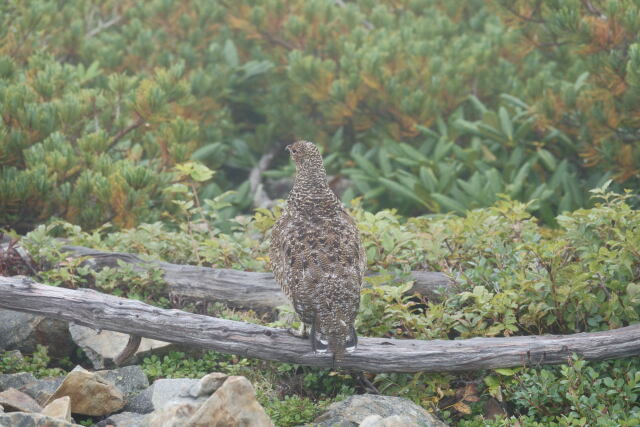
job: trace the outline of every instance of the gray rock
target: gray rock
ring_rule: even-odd
[[[10,374],[0,374],[0,391],[3,391],[9,388],[14,388],[19,389],[23,386],[30,383],[37,381],[37,380],[31,373],[21,372],[22,373]]]
[[[37,380],[20,387],[20,390],[34,398],[40,405],[44,405],[49,399],[64,380],[63,376],[56,377]]]
[[[123,410],[127,412],[131,412],[141,414],[148,414],[154,410],[152,400],[151,400],[153,392],[153,386],[151,386],[134,396],[129,398]]]
[[[0,414],[0,426],[5,427],[13,427],[17,426],[22,427],[82,427],[81,425],[72,423],[59,419],[36,413],[12,412],[13,413]]]
[[[114,359],[125,347],[129,339],[129,335],[117,332],[104,330],[98,331],[81,325],[71,324],[69,327],[69,331],[74,342],[81,347],[87,356],[92,362],[94,369],[99,370],[115,367]],[[127,364],[134,364],[140,362],[143,358],[153,354],[162,355],[172,351],[177,351],[179,347],[167,342],[143,338],[137,351],[127,362]]]
[[[218,372],[214,372],[216,373],[211,373],[205,376],[196,384],[189,389],[189,395],[195,398],[199,397],[208,396],[215,392],[219,388],[220,388],[228,376],[226,374]]]
[[[359,425],[359,427],[376,427],[379,422],[384,419],[379,415],[368,415]]]
[[[97,426],[109,426],[109,425],[117,427],[148,427],[147,416],[142,414],[130,412],[123,412],[118,414],[109,416],[107,419],[97,424]]]
[[[365,394],[361,395],[351,396],[344,400],[330,405],[326,412],[318,417],[312,425],[327,427],[331,426],[350,427],[358,427],[369,415],[378,415],[382,419],[376,419],[377,423],[388,417],[400,416],[403,422],[409,422],[411,426],[434,427],[446,427],[446,424],[434,417],[421,407],[406,399],[398,397]],[[392,418],[389,422],[398,421],[398,418]],[[401,424],[388,424],[392,427]],[[380,424],[380,427],[387,426],[387,424]]]
[[[130,399],[124,409],[126,411],[144,414],[160,409],[170,401],[175,400],[182,402],[188,402],[193,400],[189,395],[189,390],[198,384],[200,380],[183,378],[181,379],[161,379],[157,380],[149,387],[137,395]]]
[[[34,338],[36,343],[46,346],[48,350],[48,355],[54,358],[61,358],[70,356],[74,354],[77,347],[71,337],[68,327],[68,323],[60,320],[48,318],[42,318],[38,323],[34,333]]]
[[[108,381],[114,384],[123,394],[126,400],[129,400],[142,391],[149,387],[149,382],[144,372],[140,366],[136,365],[132,365],[112,370],[97,371],[96,373]]]
[[[138,415],[127,415],[120,419],[114,414],[104,421],[106,427],[110,422],[118,427],[177,427],[240,426],[270,427],[274,425],[255,398],[255,392],[250,382],[245,377],[228,377],[221,373],[211,373],[199,380],[191,379],[164,379],[156,380],[153,385],[135,397],[125,409],[130,413],[135,411]],[[139,413],[148,413],[144,417]]]
[[[71,355],[75,350],[75,346],[68,331],[67,323],[59,320],[49,319],[39,316],[31,314],[0,309],[0,351],[6,350],[17,349],[25,353],[31,353],[35,351],[38,344],[48,346],[50,355],[56,357],[63,357]]]
[[[179,379],[162,379],[156,380],[153,384],[153,391],[151,396],[151,400],[154,410],[162,408],[167,402],[174,400],[183,400],[178,398],[183,398],[186,400],[190,400],[188,392],[194,385],[199,383],[199,380],[193,379],[181,378]]]
[[[25,344],[33,333],[37,324],[41,318],[38,316],[26,313],[18,312],[2,309],[0,309],[0,351],[19,348]],[[35,350],[35,345],[30,350]]]
[[[395,415],[384,418],[378,415],[370,415],[363,420],[359,427],[406,427],[415,425],[411,417],[398,415]]]

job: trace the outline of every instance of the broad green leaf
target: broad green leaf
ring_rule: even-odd
[[[497,368],[499,369],[494,369],[495,372],[501,375],[506,376],[512,376],[516,374],[520,369],[518,368]]]
[[[371,177],[376,177],[380,175],[379,169],[375,167],[374,164],[364,157],[358,154],[352,154],[352,157],[358,166]]]
[[[231,39],[227,39],[224,46],[223,53],[228,65],[232,67],[238,67],[239,63],[238,55],[236,47],[234,43]]]
[[[378,162],[380,166],[385,177],[389,177],[392,174],[393,170],[387,151],[383,148],[381,148],[378,152]]]
[[[418,197],[416,195],[413,190],[386,178],[380,178],[380,182],[386,187],[390,190],[397,193],[426,207],[428,207],[427,203]]]
[[[577,92],[581,90],[581,89],[585,84],[586,83],[589,76],[589,72],[584,72],[577,78],[575,83],[574,84],[574,88]]]
[[[520,99],[508,94],[501,94],[500,96],[501,98],[506,100],[512,104],[518,107],[525,109],[529,109],[529,106],[521,100]]]
[[[436,145],[433,156],[433,161],[437,162],[441,161],[444,157],[444,156],[448,154],[454,144],[453,142],[444,139],[440,139]]]
[[[537,151],[538,158],[539,157],[545,165],[549,171],[554,171],[557,165],[557,162],[555,158],[552,153],[545,149],[542,148]]]
[[[193,163],[193,168],[190,173],[192,179],[198,182],[203,182],[208,180],[212,178],[215,172],[211,170],[203,164],[199,163]]]
[[[632,300],[636,300],[640,299],[640,284],[632,282],[628,284],[626,289],[627,293],[627,294]]]
[[[437,185],[437,179],[431,169],[424,166],[421,166],[419,170],[419,174],[421,182],[422,182],[423,186],[431,192],[436,191]]]
[[[194,152],[191,157],[193,160],[197,160],[201,161],[216,157],[220,155],[225,149],[225,148],[221,143],[217,142],[216,143],[208,144],[201,147]]]
[[[528,177],[532,164],[531,162],[526,162],[520,169],[514,179],[512,184],[507,186],[507,190],[512,197],[517,197],[521,191],[525,180]]]
[[[455,200],[451,198],[440,193],[432,193],[432,197],[435,201],[448,210],[451,210],[460,213],[465,213],[467,209],[462,204]]]
[[[508,141],[513,141],[513,125],[510,117],[507,111],[504,107],[499,107],[499,116],[502,130],[507,137]]]
[[[475,108],[482,114],[486,112],[487,108],[475,95],[471,95],[470,94],[469,99]]]

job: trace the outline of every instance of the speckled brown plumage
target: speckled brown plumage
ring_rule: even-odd
[[[288,196],[286,208],[272,229],[270,259],[275,278],[291,302],[303,322],[311,328],[312,349],[317,352],[331,351],[338,361],[344,352],[355,350],[357,342],[354,325],[359,306],[361,286],[366,265],[366,259],[357,226],[328,185],[321,155],[313,142],[299,141],[287,147],[296,166],[296,173],[294,185]]]

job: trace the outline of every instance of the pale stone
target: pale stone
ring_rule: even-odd
[[[237,376],[232,376],[227,378],[219,389],[205,401],[184,426],[189,427],[273,427],[273,424],[260,404],[256,401],[254,387],[245,377]]]
[[[60,397],[67,396],[71,397],[71,412],[84,415],[97,416],[102,416],[110,414],[122,409],[125,403],[122,392],[111,383],[95,373],[91,373],[84,370],[76,368],[65,377],[62,383],[49,399],[47,404]]]
[[[383,418],[378,415],[370,415],[363,420],[359,427],[410,427],[416,425],[415,420],[410,417],[406,416],[399,415],[395,415]]]
[[[39,404],[30,396],[20,391],[13,388],[8,388],[8,389],[0,393],[0,404],[4,407],[7,412],[15,411],[22,412],[40,412],[41,408]]]
[[[370,415],[365,418],[362,421],[359,425],[359,427],[373,427],[377,426],[379,422],[383,419],[380,415]]]
[[[214,373],[206,376],[200,380],[176,379],[157,380],[144,394],[151,400],[154,410],[142,421],[136,420],[142,425],[152,427],[207,427],[211,426],[230,427],[272,427],[273,424],[255,398],[255,392],[250,382],[245,377],[228,377],[224,374]],[[216,388],[215,394],[209,394]]]
[[[183,427],[194,413],[198,410],[199,403],[183,401],[181,402],[175,401],[169,403],[162,408],[149,414],[147,421],[149,427]]]
[[[40,412],[43,414],[52,417],[64,420],[71,423],[71,400],[69,396],[64,396],[59,398],[52,401]]]
[[[198,383],[191,387],[189,391],[189,395],[193,397],[199,397],[206,396],[210,395],[220,388],[224,382],[229,376],[223,373],[217,372],[215,373],[211,373],[203,377]]]
[[[69,422],[59,419],[36,413],[12,412],[13,413],[0,414],[0,426],[15,427],[82,427],[81,425]]]

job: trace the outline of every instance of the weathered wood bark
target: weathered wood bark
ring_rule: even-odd
[[[274,311],[276,307],[289,303],[270,273],[250,272],[228,269],[218,269],[196,266],[174,264],[156,261],[146,261],[134,254],[105,252],[80,246],[64,246],[64,250],[74,257],[87,257],[87,265],[94,269],[99,270],[105,267],[117,268],[119,260],[141,268],[158,267],[164,271],[164,278],[168,285],[170,295],[201,301],[221,301],[233,307],[252,309],[261,313]],[[409,292],[419,294],[431,300],[441,299],[443,294],[451,293],[454,287],[446,275],[437,272],[415,271],[411,273],[416,282]]]
[[[294,337],[284,330],[188,313],[178,310],[165,310],[142,303],[88,290],[73,290],[43,285],[22,276],[0,277],[0,308],[28,312],[82,324],[90,327],[116,331],[162,340],[207,348],[248,357],[328,368],[332,363],[331,356],[313,355],[308,341]],[[573,352],[589,360],[640,355],[640,324],[608,331],[561,336],[538,336],[499,338],[477,338],[462,340],[435,340],[431,341],[361,338],[356,353],[346,355],[339,367],[370,372],[406,372],[429,371],[435,372],[469,370],[530,365],[563,363]]]

